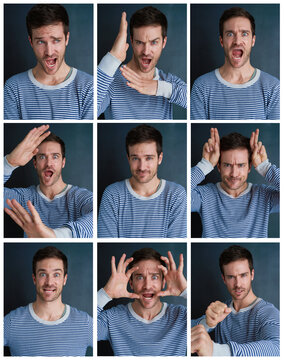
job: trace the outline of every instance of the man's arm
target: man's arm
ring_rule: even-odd
[[[112,256],[111,261],[111,276],[108,281],[104,288],[98,292],[98,341],[103,340],[109,340],[108,322],[110,321],[108,318],[108,311],[103,311],[103,307],[110,301],[115,298],[126,298],[139,299],[139,295],[127,292],[127,285],[132,274],[139,267],[134,267],[126,271],[126,269],[130,262],[133,261],[133,257],[126,260],[126,254],[123,254],[118,264],[117,269],[115,263],[115,258],[116,257]]]
[[[191,120],[207,120],[209,119],[209,115],[207,114],[205,102],[205,97],[203,92],[199,87],[197,84],[197,81],[195,81],[192,88],[191,92],[190,101],[190,116]]]
[[[274,88],[270,89],[271,94],[269,100],[269,102],[267,110],[267,119],[270,120],[280,120],[280,86],[279,79],[277,83],[277,84],[272,87]]]
[[[18,120],[22,119],[20,110],[18,107],[16,98],[17,98],[14,92],[13,86],[11,86],[10,81],[11,80],[7,80],[4,87],[4,119],[7,120]]]
[[[220,140],[218,130],[215,128],[211,128],[210,133],[210,137],[203,147],[202,159],[196,166],[192,168],[191,173],[191,212],[199,212],[201,208],[202,201],[200,193],[199,193],[197,185],[204,180],[205,176],[212,171],[217,164],[219,160],[220,154]]]
[[[120,65],[126,58],[126,56],[129,45],[127,42],[127,27],[126,14],[127,13],[123,12],[121,18],[120,28],[116,39],[110,52],[103,58],[98,66],[97,81],[97,108],[98,116],[106,110],[109,105],[111,96],[110,91],[110,86],[114,79],[114,75],[116,71]]]
[[[118,219],[118,204],[115,200],[114,195],[107,187],[103,194],[102,199],[100,204],[98,220],[98,238],[107,238],[109,237],[114,238],[119,238]]]
[[[171,212],[170,217],[167,235],[168,238],[186,238],[187,236],[187,209],[186,192],[184,188],[181,193],[177,194],[175,197],[175,202]]]

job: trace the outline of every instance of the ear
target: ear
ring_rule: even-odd
[[[37,160],[33,159],[33,164],[36,169],[36,161]]]
[[[64,281],[63,285],[65,286],[66,284],[68,275],[66,274],[64,277]]]
[[[32,277],[34,285],[35,285],[35,279],[36,281],[34,274],[32,274]]]
[[[158,164],[159,166],[162,162],[163,156],[163,152],[161,152],[158,158]]]
[[[167,36],[165,36],[163,40],[163,44],[162,48],[164,49],[166,45],[167,41]]]
[[[219,36],[219,40],[222,47],[224,47],[223,44],[223,40],[221,36]]]
[[[167,279],[163,278],[162,289],[165,288],[166,284],[166,280]]]
[[[252,161],[249,165],[249,167],[248,174],[251,170],[252,166]]]
[[[223,274],[221,274],[222,279],[225,284],[225,278]]]
[[[66,167],[65,166],[66,161],[66,157],[65,156],[62,162],[62,168]]]
[[[129,279],[129,284],[132,290],[133,290],[133,285],[132,278]]]
[[[254,35],[252,39],[252,47],[254,47],[256,39],[256,35]]]
[[[251,279],[254,280],[254,269],[252,269],[251,275]]]
[[[70,32],[68,32],[66,36],[66,42],[65,40],[66,47],[68,45],[69,41]]]
[[[220,164],[218,160],[217,167],[217,168],[220,174]]]
[[[29,44],[30,42],[31,47],[33,47],[32,40],[30,36],[28,36]]]

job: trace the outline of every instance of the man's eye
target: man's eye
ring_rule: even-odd
[[[234,35],[232,34],[234,33],[230,32],[228,34],[227,32],[227,37],[232,37]]]
[[[243,36],[248,36],[248,32],[243,32]]]
[[[46,274],[44,273],[40,273],[39,276],[41,277],[45,277]]]

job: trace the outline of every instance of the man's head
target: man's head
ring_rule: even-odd
[[[38,62],[41,66],[41,68],[47,75],[54,75],[63,63],[66,49],[69,39],[69,18],[66,10],[62,5],[56,4],[40,4],[32,7],[26,18],[26,23],[29,36],[29,40]]]
[[[160,302],[159,298],[156,294],[163,289],[165,285],[165,280],[162,271],[159,267],[159,265],[166,267],[165,261],[161,260],[161,255],[155,250],[151,248],[143,248],[136,251],[132,254],[133,260],[129,265],[129,269],[137,266],[139,267],[131,276],[130,281],[130,285],[133,291],[140,296],[139,302],[142,307],[147,309],[152,308]]]
[[[241,189],[246,187],[246,181],[251,168],[251,161],[252,151],[250,145],[250,139],[238,133],[233,133],[222,137],[220,141],[220,156],[219,161],[217,166],[221,176],[222,184],[225,188],[225,190],[236,190]]]
[[[134,128],[129,131],[126,137],[126,150],[131,172],[133,176],[137,181],[142,183],[146,183],[150,181],[156,176],[158,168],[162,161],[163,156],[162,147],[162,136],[160,132],[156,129],[149,125],[143,124]]]
[[[33,281],[36,287],[37,296],[43,301],[49,302],[54,301],[60,297],[63,289],[63,287],[66,283],[67,279],[68,263],[67,258],[60,250],[53,246],[49,246],[38,250],[35,254],[33,258],[32,268],[33,272],[32,277],[33,277]]]
[[[238,245],[233,245],[223,251],[219,258],[219,266],[222,274],[222,278],[229,292],[234,300],[241,300],[245,298],[252,290],[251,283],[254,278],[254,274],[253,261],[252,254],[245,248]]]
[[[246,64],[250,61],[250,56],[251,50],[255,43],[255,22],[253,16],[244,9],[239,7],[233,7],[225,11],[221,17],[219,23],[219,38],[221,46],[224,48],[225,58],[228,63],[235,68],[239,68]]]
[[[44,139],[38,147],[38,151],[33,160],[34,166],[36,169],[41,183],[47,186],[54,185],[61,177],[61,172],[65,165],[66,160],[65,155],[65,145],[62,139],[55,135],[56,134],[51,133],[48,137]]]
[[[148,6],[137,11],[131,16],[130,23],[130,36],[133,49],[133,57],[136,64],[141,72],[147,73],[154,69],[161,55],[162,51],[166,44],[167,38],[167,19],[165,15],[157,9],[151,6]]]

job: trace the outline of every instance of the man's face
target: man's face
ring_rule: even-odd
[[[158,267],[158,265],[161,265],[159,261],[155,260],[142,260],[134,265],[140,268],[134,272],[130,281],[130,285],[133,291],[141,297],[137,300],[142,307],[146,309],[151,309],[160,304],[160,299],[157,295],[158,292],[162,290],[165,285],[165,281],[162,276],[162,271]]]
[[[69,32],[65,38],[63,24],[60,22],[49,25],[43,26],[39,28],[32,30],[32,40],[29,36],[29,40],[34,52],[38,62],[44,72],[48,75],[54,75],[60,68],[64,60],[65,52],[69,39]]]
[[[255,34],[253,37],[250,20],[244,17],[234,17],[224,22],[223,31],[223,37],[219,37],[221,45],[224,49],[225,57],[226,61],[234,68],[240,68],[249,62],[251,50],[255,43]]]
[[[223,280],[230,294],[234,300],[244,300],[247,296],[251,294],[252,290],[251,284],[254,277],[254,270],[250,271],[249,264],[247,259],[242,259],[235,261],[223,266],[224,275],[222,275]]]
[[[149,183],[157,174],[158,166],[162,163],[163,153],[158,156],[156,144],[155,142],[146,142],[144,143],[139,143],[128,147],[129,153],[128,159],[130,167],[130,170],[134,179],[140,183]]]
[[[57,300],[61,295],[64,286],[65,286],[67,279],[67,273],[64,277],[64,273],[63,260],[56,258],[46,258],[36,263],[36,274],[32,275],[34,283],[36,287],[37,296],[44,302],[51,302]]]
[[[239,193],[246,189],[247,185],[247,179],[251,168],[249,164],[249,157],[248,150],[243,148],[229,150],[225,151],[221,151],[220,159],[220,163],[218,163],[218,169],[220,173],[221,177],[221,184],[224,190],[230,194]]]
[[[62,169],[65,165],[65,157],[63,160],[62,156],[61,147],[59,143],[52,141],[44,142],[38,146],[39,151],[36,155],[36,160],[34,160],[34,165],[40,180],[40,184],[47,186],[51,186],[57,183],[57,181],[61,179],[61,175]]]
[[[162,27],[159,25],[150,25],[137,28],[133,28],[133,37],[131,40],[133,50],[133,54],[134,60],[137,66],[142,73],[147,73],[154,69],[161,55],[162,51],[166,44],[167,38],[166,36],[163,40],[162,33]]]

